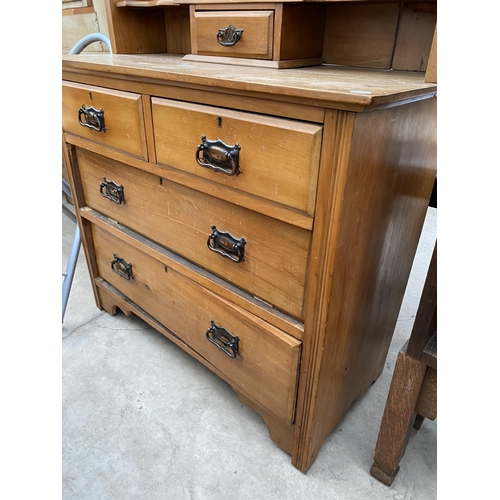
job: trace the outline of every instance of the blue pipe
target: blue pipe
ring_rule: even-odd
[[[67,265],[66,273],[64,274],[64,278],[62,288],[62,321],[64,321],[65,312],[68,302],[69,295],[74,277],[79,253],[81,244],[81,240],[79,228],[78,224],[76,224],[72,245]]]
[[[96,32],[84,37],[73,46],[69,53],[70,55],[74,54],[78,54],[90,44],[96,42],[101,42],[105,43],[111,53],[112,53],[111,44],[109,37],[102,33]]]

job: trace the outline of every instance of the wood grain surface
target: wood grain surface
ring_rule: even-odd
[[[196,39],[196,54],[254,58],[271,59],[273,54],[273,39],[274,11],[259,11],[196,11],[194,15],[194,23],[192,22],[193,35]],[[217,40],[218,29],[224,29],[231,24],[237,29],[243,30],[240,40],[231,46],[223,46]]]
[[[206,89],[216,87],[221,90],[227,89],[231,92],[249,91],[254,95],[283,101],[357,111],[362,111],[367,107],[380,107],[425,98],[436,93],[437,85],[424,82],[424,75],[420,73],[358,69],[328,65],[306,68],[292,68],[284,72],[278,69],[256,68],[243,66],[234,71],[222,64],[187,63],[182,61],[182,56],[166,54],[137,56],[131,55],[81,54],[77,56],[64,56],[62,64],[68,78],[69,72],[82,73],[92,72],[95,76],[120,77],[124,79],[136,79],[140,82],[167,82],[171,84],[180,83],[184,85],[201,85]]]
[[[427,367],[415,359],[400,352],[397,358],[396,363],[375,449],[374,460],[370,473],[386,485],[391,485],[399,470],[399,463],[404,454],[411,430],[412,422],[415,417],[415,409],[426,373]]]
[[[203,357],[195,351],[179,337],[173,332],[160,323],[143,309],[102,278],[98,277],[95,281],[104,309],[111,314],[116,314],[118,307],[127,316],[133,313],[157,330],[199,362],[205,366],[229,384],[236,393],[242,403],[251,407],[261,416],[268,428],[272,440],[279,446],[288,453],[291,453],[292,442],[293,438],[293,424],[285,422],[266,410],[261,404],[257,403],[255,398],[248,392],[241,387],[235,387],[234,381],[216,366]]]
[[[355,4],[347,2],[336,2],[328,4],[325,31],[325,39],[323,47],[323,57],[327,63],[359,67],[387,69],[391,68],[392,59],[398,24],[400,7],[398,3],[363,3]]]
[[[425,3],[411,3],[402,6],[392,65],[393,70],[419,71],[424,73],[427,68],[430,55],[433,37],[436,25],[437,15],[437,5]]]
[[[147,160],[148,156],[145,133],[144,114],[142,106],[142,98],[141,94],[135,94],[92,86],[64,82],[62,86],[62,127],[65,132],[77,135],[89,140],[139,156]],[[106,131],[97,131],[81,125],[79,121],[79,112],[83,104],[88,108],[92,107],[98,110],[103,109]]]
[[[119,8],[117,5],[122,0],[106,0],[105,4],[109,35],[113,54],[135,54],[162,53],[166,52],[167,48],[164,17],[154,9]]]
[[[115,237],[122,240],[139,251],[152,257],[207,289],[252,313],[274,326],[300,340],[303,338],[304,326],[300,321],[278,310],[271,305],[254,297],[250,294],[189,261],[121,224],[88,207],[83,207],[78,211],[84,223],[101,227]],[[98,276],[94,272],[93,276]]]
[[[86,205],[91,207],[158,243],[297,318],[302,319],[306,271],[309,257],[310,232],[266,217],[199,192],[117,162],[78,149],[77,154]],[[214,224],[218,230],[231,233],[235,238],[245,238],[245,260],[238,264],[208,249],[207,241]],[[118,204],[102,196],[99,187],[104,178],[124,187],[125,204]]]
[[[166,165],[220,184],[300,210],[310,215],[314,213],[317,179],[322,131],[322,127],[307,123],[292,121],[223,109],[161,99],[152,98],[152,108],[157,160],[159,165]],[[230,147],[240,146],[238,163],[242,174],[231,176],[200,166],[195,159],[202,135],[211,141],[221,140]]]
[[[378,112],[357,115],[352,135],[346,131],[349,147],[335,146],[332,167],[339,186],[323,187],[330,190],[338,189],[335,203],[323,205],[330,213],[330,230],[331,252],[319,257],[323,262],[324,284],[315,292],[318,297],[328,296],[322,309],[311,299],[307,298],[305,330],[298,409],[303,408],[300,420],[301,430],[296,429],[297,444],[292,458],[301,470],[308,470],[324,440],[337,424],[354,401],[362,395],[381,373],[397,319],[425,217],[436,173],[436,98]],[[312,254],[318,256],[313,232]],[[314,319],[309,323],[310,313]]]
[[[93,227],[93,235],[96,252],[99,275],[122,292],[173,332],[204,358],[228,376],[236,387],[241,387],[272,414],[285,421],[292,423],[300,348],[300,342],[238,307],[212,293],[176,272],[167,268],[158,261],[112,236],[100,227]],[[206,332],[212,321],[239,339],[239,354],[233,359],[206,339]],[[132,265],[133,279],[127,280],[113,271],[110,265],[116,255]]]
[[[94,152],[104,156],[170,180],[196,190],[249,209],[304,229],[311,230],[313,225],[313,218],[304,213],[240,191],[229,189],[224,186],[184,172],[169,167],[159,166],[136,157],[69,134],[64,134],[65,140],[68,144],[72,144],[83,149]]]

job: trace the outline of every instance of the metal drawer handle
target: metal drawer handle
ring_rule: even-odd
[[[206,168],[209,168],[217,172],[221,172],[232,177],[241,173],[239,169],[239,152],[241,148],[239,144],[232,146],[226,144],[219,139],[215,141],[207,140],[206,136],[202,135],[201,139],[202,143],[197,146],[196,156],[196,160],[199,165]]]
[[[225,46],[232,46],[236,44],[241,38],[241,36],[244,30],[240,29],[236,29],[233,25],[229,24],[226,28],[222,29],[218,29],[217,36],[216,34],[217,41],[220,45]]]
[[[78,120],[81,126],[87,127],[98,132],[106,132],[107,128],[106,130],[104,119],[104,111],[102,108],[98,110],[93,107],[87,108],[83,103],[82,106],[78,111]],[[82,122],[82,115],[84,120]]]
[[[129,280],[133,279],[132,264],[128,263],[123,259],[114,254],[114,259],[111,263],[111,267],[113,271],[125,279]]]
[[[230,357],[235,359],[239,352],[239,338],[230,334],[227,330],[223,328],[218,326],[211,320],[211,327],[207,330],[206,334],[206,338],[217,347]]]
[[[125,204],[124,193],[124,189],[122,185],[117,185],[114,181],[110,181],[103,177],[103,181],[100,185],[100,192],[102,196],[118,204]]]
[[[215,226],[211,226],[212,232],[209,236],[207,241],[207,245],[210,250],[230,259],[235,262],[240,263],[244,261],[244,252],[246,241],[244,238],[238,239],[234,237],[228,232],[220,231]]]

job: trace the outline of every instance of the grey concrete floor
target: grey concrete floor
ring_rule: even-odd
[[[353,499],[432,500],[437,498],[437,422],[425,421],[420,431],[413,431],[396,480],[391,487],[384,486],[369,474],[380,424],[397,354],[410,334],[436,236],[437,210],[429,208],[417,254],[384,370],[379,379],[351,409],[327,439],[311,469],[305,475],[293,467],[289,456],[270,440],[266,426],[258,414],[242,404],[229,386],[159,333],[135,316],[127,317],[120,312],[114,316],[97,310],[84,257],[81,251],[62,330],[62,499],[173,500],[241,500],[245,499],[274,500],[348,500]],[[64,273],[73,235],[74,224],[63,214],[62,267]]]

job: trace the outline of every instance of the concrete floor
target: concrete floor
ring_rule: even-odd
[[[114,317],[96,308],[82,249],[62,329],[62,386],[63,390],[62,463],[63,499],[172,500],[256,500],[351,500],[432,500],[437,498],[437,422],[425,421],[419,432],[413,431],[397,477],[392,487],[386,487],[369,474],[378,433],[397,353],[410,334],[436,236],[437,214],[436,209],[429,209],[418,251],[383,374],[362,398],[355,403],[339,425],[326,440],[315,462],[306,475],[291,466],[289,456],[270,440],[266,426],[258,414],[242,404],[229,386],[136,316],[128,318],[120,312]],[[75,225],[63,214],[62,267],[64,273]]]

